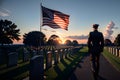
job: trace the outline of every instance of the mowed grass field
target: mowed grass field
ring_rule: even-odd
[[[119,71],[120,71],[120,57],[118,57],[112,54],[106,50],[104,48],[104,50],[103,54],[108,61]]]

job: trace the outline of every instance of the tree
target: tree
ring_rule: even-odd
[[[49,45],[53,45],[54,46],[59,45],[61,41],[59,37],[60,36],[55,35],[51,35],[49,39],[48,40],[47,44]]]
[[[23,35],[24,39],[23,37],[23,42],[25,45],[32,46],[36,47],[45,45],[46,39],[45,33],[44,35],[42,32],[36,31],[32,31],[27,34],[25,34]]]
[[[120,46],[120,35],[119,33],[115,39],[114,43],[116,46]]]
[[[66,40],[65,43],[65,45],[70,46],[72,45],[72,42],[70,40]]]
[[[112,43],[110,39],[105,39],[104,42],[105,46],[109,46],[113,44]]]
[[[3,44],[1,45],[6,44],[12,44],[13,42],[13,40],[20,40],[19,36],[20,38],[20,31],[19,33],[20,29],[15,29],[17,28],[17,24],[16,26],[15,23],[10,22],[12,21],[4,20],[0,20],[0,44]]]
[[[78,46],[78,41],[77,40],[73,40],[72,45],[74,46]]]

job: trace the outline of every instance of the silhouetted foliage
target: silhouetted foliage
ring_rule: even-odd
[[[114,43],[116,46],[120,46],[120,35],[119,33],[115,39]]]
[[[74,46],[78,46],[78,41],[77,40],[73,40],[72,45]]]
[[[111,46],[112,44],[111,40],[109,39],[105,39],[104,42],[105,46]]]
[[[29,34],[25,34],[23,35],[24,39],[23,37],[23,42],[25,45],[32,46],[36,47],[45,45],[46,39],[45,33],[44,35],[42,32],[37,31],[33,31],[31,32],[27,33]]]
[[[59,36],[55,35],[51,35],[49,39],[48,40],[47,44],[49,45],[53,45],[54,46],[59,45],[61,40],[60,40]]]
[[[12,44],[13,42],[13,40],[20,40],[19,36],[20,38],[20,31],[19,33],[20,29],[15,29],[17,28],[17,24],[16,26],[15,23],[10,22],[12,21],[6,20],[0,20],[0,44],[3,44],[1,45],[6,44]]]
[[[66,40],[65,43],[65,45],[70,46],[72,46],[72,42],[70,40]]]

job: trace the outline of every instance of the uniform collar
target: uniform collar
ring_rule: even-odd
[[[94,30],[94,32],[98,32],[98,30]]]

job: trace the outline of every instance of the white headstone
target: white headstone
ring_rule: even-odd
[[[7,65],[8,67],[15,66],[17,65],[18,59],[18,53],[16,52],[12,52],[8,54],[8,60]]]
[[[47,53],[46,60],[46,69],[50,68],[51,66],[52,68],[52,51],[48,51]]]
[[[30,61],[30,71],[29,74],[30,72],[29,78],[30,76],[30,80],[44,80],[44,57],[41,55],[35,55],[37,56],[33,56]]]

